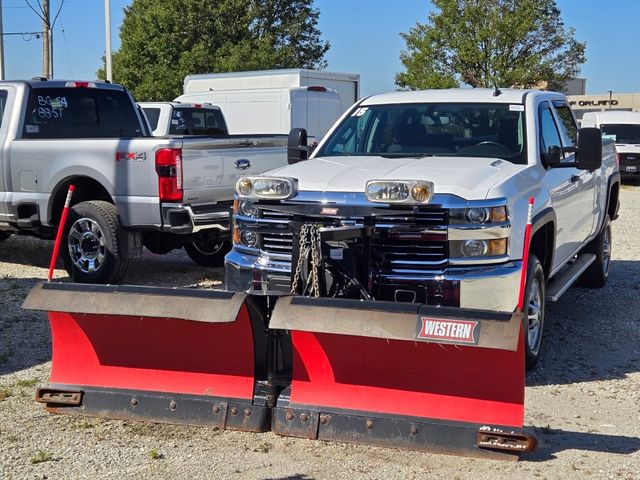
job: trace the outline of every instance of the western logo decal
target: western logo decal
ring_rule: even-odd
[[[455,343],[474,344],[477,342],[476,331],[479,321],[434,318],[421,316],[420,329],[416,339],[439,341],[443,341]]]

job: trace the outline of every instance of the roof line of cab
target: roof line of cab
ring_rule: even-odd
[[[105,89],[124,91],[125,89],[121,84],[115,84],[101,80],[68,80],[62,79],[48,80],[42,77],[36,77],[28,80],[10,80],[0,81],[0,85],[26,85],[31,88],[80,88],[78,87]]]

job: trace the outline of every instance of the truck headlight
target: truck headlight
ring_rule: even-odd
[[[243,215],[249,217],[253,217],[257,216],[257,208],[254,202],[247,200],[234,200],[233,205],[233,213]]]
[[[505,256],[508,252],[508,245],[507,238],[500,238],[498,239],[489,239],[485,240],[475,239],[450,241],[450,257],[459,259],[464,258],[494,257]]]
[[[241,198],[249,198],[282,199],[286,199],[295,195],[297,188],[297,180],[292,178],[280,177],[254,176],[256,177],[241,177],[236,183],[236,193]]]
[[[368,201],[384,203],[417,203],[421,204],[428,203],[431,199],[433,195],[433,185],[431,182],[411,180],[371,180],[366,183],[365,191]]]
[[[472,224],[503,223],[507,221],[507,208],[504,206],[486,207],[480,207],[456,208],[450,210],[450,220],[451,224]]]

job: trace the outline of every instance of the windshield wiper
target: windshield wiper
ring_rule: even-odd
[[[380,153],[379,156],[383,158],[417,158],[432,157],[436,155],[434,154],[398,154]]]

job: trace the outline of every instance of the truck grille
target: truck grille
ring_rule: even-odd
[[[448,258],[448,245],[445,227],[448,222],[447,210],[443,209],[429,209],[400,215],[396,214],[376,217],[376,227],[379,234],[374,238],[373,245],[375,257],[385,271],[411,270],[416,271],[433,269],[440,267],[446,263]],[[292,252],[293,234],[287,230],[274,228],[260,233],[259,246],[264,253],[277,256],[282,255],[290,256]],[[425,239],[414,239],[407,240],[390,237],[389,232],[419,232],[427,227],[434,229],[443,228],[442,232]],[[285,222],[291,220],[292,215],[283,212],[261,209],[260,218],[271,220],[281,220]],[[336,218],[318,217],[309,217],[313,222],[328,223],[335,223]],[[358,223],[362,223],[362,217],[350,217],[342,220]]]

